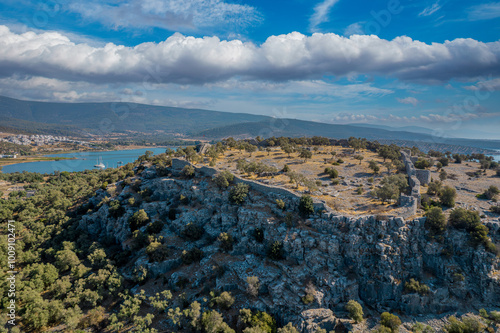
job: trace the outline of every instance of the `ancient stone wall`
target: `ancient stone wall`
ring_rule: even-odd
[[[257,181],[242,178],[234,174],[234,183],[243,183],[249,186],[253,190],[274,199],[287,199],[292,206],[298,205],[301,195],[287,189],[275,186],[264,184]],[[181,159],[172,159],[172,170],[173,174],[178,174],[185,165],[189,165],[190,163]],[[205,176],[212,177],[220,171],[217,169],[205,166],[197,167],[196,170]],[[315,209],[318,211],[323,211],[332,212],[330,208],[322,201],[313,198]]]
[[[404,162],[406,166],[409,177],[409,181],[412,191],[410,196],[402,195],[400,198],[400,207],[398,210],[397,216],[407,219],[411,218],[416,214],[418,206],[420,202],[420,182],[416,176],[417,172],[407,152],[402,152]],[[279,199],[285,199],[293,208],[298,205],[301,195],[290,190],[280,187],[266,184],[256,181],[243,178],[235,175],[235,183],[243,183],[248,185],[252,190],[260,193],[274,200]],[[318,212],[323,212],[326,218],[340,215],[328,207],[323,201],[313,198],[315,209]],[[183,159],[178,159],[174,158],[172,161],[172,174],[179,175],[184,167],[191,164]],[[207,177],[212,177],[220,171],[217,169],[205,166],[195,167],[198,172]]]
[[[420,181],[417,176],[417,171],[412,161],[411,156],[411,151],[407,150],[402,150],[401,153],[402,159],[406,169],[407,174],[409,178],[409,183],[411,190],[410,196],[401,195],[400,199],[400,203],[403,209],[403,215],[412,214],[409,216],[416,214],[417,208],[419,204],[421,199],[420,190]],[[404,216],[407,218],[408,216]]]
[[[416,176],[418,180],[419,180],[421,185],[428,185],[431,181],[431,174],[429,170],[426,170],[416,169]]]

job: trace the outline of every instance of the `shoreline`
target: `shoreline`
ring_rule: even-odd
[[[72,150],[52,152],[42,154],[30,155],[14,159],[12,158],[0,159],[0,167],[16,164],[28,163],[35,162],[56,161],[65,160],[76,160],[78,157],[66,157],[46,156],[49,155],[54,155],[76,153],[99,152],[108,152],[128,150],[144,149],[153,148],[167,148],[173,146],[157,146],[153,147],[149,146],[117,146],[117,149],[97,150]]]
[[[52,161],[69,160],[74,160],[78,158],[74,157],[73,158],[67,157],[46,157],[42,155],[35,157],[36,155],[35,156],[26,158],[24,158],[26,157],[13,159],[14,158],[4,159],[0,159],[0,167],[17,164],[27,163],[38,162]]]

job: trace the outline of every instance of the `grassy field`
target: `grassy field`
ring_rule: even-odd
[[[367,150],[354,153],[351,148],[345,148],[338,146],[320,146],[317,151],[313,151],[312,158],[305,161],[298,157],[298,153],[287,154],[279,148],[275,147],[268,151],[258,151],[251,154],[247,152],[234,149],[228,151],[217,161],[216,168],[225,169],[250,179],[258,180],[268,184],[283,187],[301,193],[309,193],[307,188],[290,183],[289,176],[282,174],[273,176],[261,177],[254,174],[250,175],[241,174],[236,168],[236,160],[244,159],[250,162],[260,162],[280,170],[286,165],[293,171],[306,177],[318,185],[318,190],[310,193],[314,197],[324,201],[332,208],[339,212],[352,215],[371,214],[385,214],[397,209],[396,205],[384,204],[370,195],[370,191],[376,188],[382,179],[389,174],[387,169],[382,165],[383,161],[377,154]],[[331,179],[324,171],[326,167],[335,168],[339,173],[337,180]],[[373,159],[380,167],[380,172],[376,174],[369,168],[367,163]],[[353,157],[358,156],[364,156],[361,162]],[[391,170],[392,175],[395,170]]]

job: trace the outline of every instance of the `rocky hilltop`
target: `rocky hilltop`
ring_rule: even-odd
[[[465,232],[450,229],[441,237],[431,237],[425,227],[425,218],[405,219],[401,217],[359,216],[355,217],[338,215],[319,202],[314,203],[315,212],[304,219],[297,214],[300,196],[289,191],[235,177],[234,183],[243,182],[249,185],[250,190],[243,204],[234,204],[228,199],[228,189],[221,189],[214,184],[213,177],[218,171],[207,167],[195,168],[195,177],[189,178],[182,175],[182,169],[190,163],[174,159],[171,167],[161,170],[145,163],[134,184],[117,183],[115,193],[100,189],[91,200],[96,206],[106,198],[99,209],[82,217],[80,227],[96,238],[113,238],[125,250],[130,248],[134,234],[129,222],[134,213],[143,209],[149,218],[148,223],[138,229],[144,231],[153,223],[161,223],[161,230],[158,234],[168,249],[168,256],[161,260],[153,262],[144,249],[137,250],[122,274],[138,281],[137,274],[163,280],[173,291],[181,284],[186,296],[190,301],[203,298],[208,290],[231,291],[236,300],[235,307],[265,311],[272,314],[283,323],[291,322],[303,332],[315,332],[319,328],[330,330],[352,329],[345,313],[345,304],[350,300],[357,300],[367,313],[396,312],[411,321],[411,316],[431,314],[436,317],[443,317],[449,313],[476,311],[480,308],[493,309],[500,307],[500,259],[480,246],[472,247]],[[200,262],[187,263],[182,260],[183,253],[196,248],[203,252]],[[428,291],[420,294],[404,287],[411,278],[429,287]],[[247,277],[257,277],[260,283],[258,294],[251,297],[247,291]],[[113,217],[109,202],[118,200],[124,209],[123,216]],[[221,249],[220,233],[232,235],[232,248]],[[130,198],[137,197],[139,193],[147,193],[147,199],[130,206]],[[279,257],[268,255],[274,243],[281,250]],[[189,238],[188,226],[196,226],[199,236]],[[277,206],[277,198],[285,203],[284,210]],[[497,230],[489,235],[497,240],[500,236]]]

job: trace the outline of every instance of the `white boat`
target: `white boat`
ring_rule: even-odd
[[[100,169],[104,169],[106,168],[102,161],[102,159],[100,156],[97,161],[97,164],[93,166]]]

